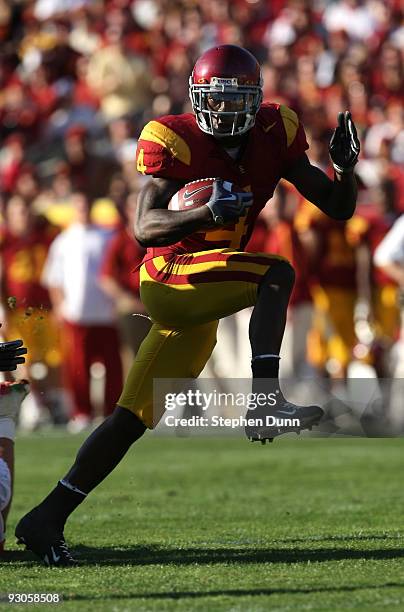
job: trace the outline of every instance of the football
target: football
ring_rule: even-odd
[[[188,183],[176,193],[174,194],[169,203],[168,208],[170,210],[178,211],[195,209],[204,205],[210,200],[212,193],[214,178],[203,178]],[[224,187],[230,191],[236,192],[241,191],[241,189],[229,181],[224,181]]]
[[[211,197],[213,186],[214,178],[205,178],[197,180],[188,183],[176,193],[174,194],[169,203],[168,209],[176,211],[195,209],[207,203]]]

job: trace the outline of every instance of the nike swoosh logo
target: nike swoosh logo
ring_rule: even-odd
[[[53,561],[56,563],[60,560],[60,556],[58,556],[56,555],[53,547],[51,547],[52,557],[53,557]]]
[[[210,186],[208,185],[201,187],[191,191],[186,191],[183,196],[184,200],[186,200],[192,198],[195,194],[208,188]]]
[[[270,125],[266,127],[263,128],[264,132],[269,132],[269,130],[273,128],[276,124],[277,123],[276,121],[274,122]]]
[[[294,415],[297,411],[296,409],[295,409],[288,410],[279,410],[276,412],[290,416]]]

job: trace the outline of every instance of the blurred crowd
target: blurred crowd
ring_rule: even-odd
[[[28,365],[32,386],[31,402],[50,413],[55,423],[69,417],[73,429],[86,425],[94,416],[95,404],[100,414],[108,414],[117,398],[124,372],[150,324],[139,298],[136,268],[143,252],[130,233],[137,195],[145,179],[135,169],[136,140],[145,122],[162,114],[189,112],[188,80],[195,58],[215,44],[235,43],[251,50],[262,64],[265,100],[287,104],[298,113],[307,131],[310,160],[331,175],[327,146],[339,111],[350,108],[361,139],[362,153],[356,170],[360,188],[357,215],[347,223],[332,222],[283,182],[261,217],[249,250],[283,253],[293,261],[299,275],[291,302],[283,364],[285,375],[321,374],[333,378],[346,378],[353,363],[363,363],[379,377],[393,376],[395,368],[391,350],[399,336],[398,283],[373,264],[376,247],[404,209],[403,10],[400,0],[205,0],[202,4],[192,0],[0,0],[0,186],[2,217],[1,240],[3,331],[5,337],[23,337],[31,353]],[[219,377],[248,371],[234,356],[250,354],[245,333],[245,312],[222,324],[223,343],[208,368]]]

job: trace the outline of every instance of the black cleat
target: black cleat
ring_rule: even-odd
[[[52,526],[40,516],[40,512],[38,508],[34,508],[19,521],[15,530],[15,535],[17,539],[17,543],[25,545],[27,550],[31,551],[36,555],[49,567],[65,567],[77,565],[77,561],[72,556],[65,541],[64,536],[62,531]]]
[[[247,411],[246,419],[253,419],[255,423],[246,425],[245,432],[248,439],[253,442],[259,441],[264,445],[266,441],[273,442],[274,438],[280,435],[293,432],[300,434],[301,431],[307,429],[312,430],[313,426],[318,425],[325,412],[320,407],[315,405],[307,406],[299,406],[283,400],[273,408],[266,406],[260,406],[255,409]]]

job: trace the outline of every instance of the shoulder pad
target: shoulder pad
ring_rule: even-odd
[[[162,159],[167,155],[189,166],[191,162],[191,149],[183,137],[179,135],[176,124],[181,124],[181,117],[168,116],[156,120],[150,121],[143,129],[139,138],[139,151],[143,150],[145,155],[149,150],[154,152],[154,158],[160,149]],[[138,170],[144,173],[149,173],[141,166],[148,166],[147,161],[140,159],[138,154]],[[154,164],[159,160],[154,159]]]
[[[279,110],[282,120],[286,134],[287,140],[287,147],[290,147],[293,142],[294,142],[299,125],[299,120],[297,114],[293,110],[288,107],[284,105],[280,105]]]

